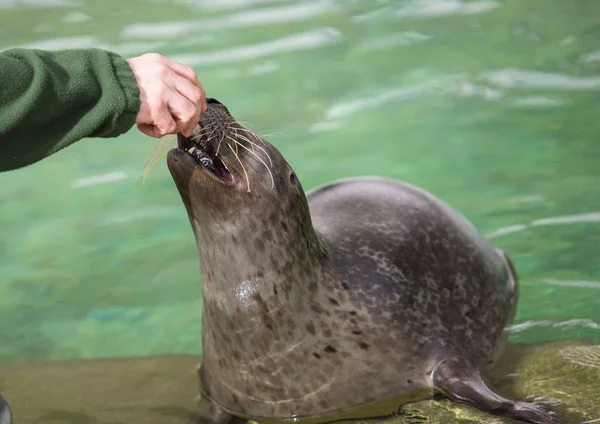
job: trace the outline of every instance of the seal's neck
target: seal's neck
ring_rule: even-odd
[[[296,296],[301,296],[319,277],[326,254],[326,246],[308,220],[285,220],[273,222],[265,220],[261,222],[242,226],[238,223],[224,222],[211,224],[210,230],[202,227],[195,230],[199,250],[202,275],[202,290],[205,301],[218,300],[222,307],[231,310],[242,307],[259,294],[263,299],[281,294],[285,296],[279,303],[292,302]]]
[[[307,338],[305,325],[298,325],[299,316],[305,319],[320,310],[318,306],[322,303],[320,290],[329,273],[326,245],[312,227],[308,206],[302,205],[282,211],[274,209],[280,204],[275,203],[268,213],[242,215],[246,210],[239,211],[236,219],[207,222],[208,216],[202,221],[193,221],[199,249],[202,274],[202,324],[203,372],[200,376],[203,388],[210,390],[222,383],[230,387],[256,387],[254,367],[262,367],[263,360],[271,360],[275,352],[287,352],[290,346],[295,346]]]

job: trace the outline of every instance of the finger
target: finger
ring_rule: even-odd
[[[193,132],[197,125],[193,121],[182,133],[184,136],[189,137],[193,134]]]
[[[178,78],[175,84],[176,90],[183,96],[184,96],[193,104],[195,111],[194,115],[190,118],[190,122],[187,126],[186,130],[184,131],[184,135],[188,136],[187,133],[190,133],[200,120],[201,113],[203,112],[201,102],[204,94],[202,90],[196,86],[192,84],[187,80],[183,78]]]
[[[185,125],[183,122],[179,121],[180,122],[181,122],[182,129],[181,129],[180,133],[186,137],[190,137],[192,134],[195,127],[194,125],[188,125],[186,128]],[[179,119],[176,119],[176,123],[178,120]]]
[[[189,137],[193,131],[193,130],[195,126],[192,121],[192,123],[190,123],[182,120],[176,116],[173,116],[177,126],[176,133],[180,133],[184,135],[185,137]]]
[[[200,106],[201,114],[205,112],[207,108],[206,101],[206,93],[204,88],[202,84],[198,79],[196,72],[191,68],[187,66],[177,62],[173,61],[168,61],[169,65],[174,72],[190,81],[194,86],[198,87],[201,91],[201,108]]]
[[[138,124],[137,127],[139,131],[148,136],[157,138],[155,135],[155,128],[153,125],[147,124]]]
[[[191,126],[195,126],[199,120],[198,108],[185,97],[177,93],[174,93],[169,102],[168,107],[171,114],[177,122],[178,131],[182,132],[186,130]]]
[[[168,66],[172,69],[178,74],[189,80],[192,83],[200,88],[201,88],[201,84],[194,69],[180,63],[170,60],[169,59]]]
[[[174,71],[178,74],[186,78],[201,90],[201,113],[205,112],[207,108],[206,101],[206,93],[204,88],[202,84],[199,80],[196,73],[193,69],[189,67],[174,61],[170,61],[169,64]]]
[[[202,96],[201,101],[201,113],[202,113],[206,112],[207,108],[206,99],[206,93],[201,83]]]
[[[175,81],[174,87],[179,93],[187,98],[191,102],[195,105],[199,106],[203,95],[203,89],[193,84],[188,80],[184,78],[176,78]]]

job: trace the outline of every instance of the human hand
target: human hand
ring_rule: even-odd
[[[150,53],[127,60],[135,76],[140,92],[141,106],[136,119],[137,128],[143,133],[152,137],[161,137],[167,134],[181,133],[188,138],[200,119],[200,114],[206,111],[206,101],[205,92],[193,69],[155,53]]]

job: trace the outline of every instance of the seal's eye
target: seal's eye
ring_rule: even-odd
[[[290,183],[295,186],[296,184],[297,186],[298,181],[296,176],[295,173],[292,172],[290,175]]]

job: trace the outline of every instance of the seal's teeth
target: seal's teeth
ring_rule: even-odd
[[[189,152],[187,153],[193,154],[196,148],[194,146],[190,147],[187,151]]]

